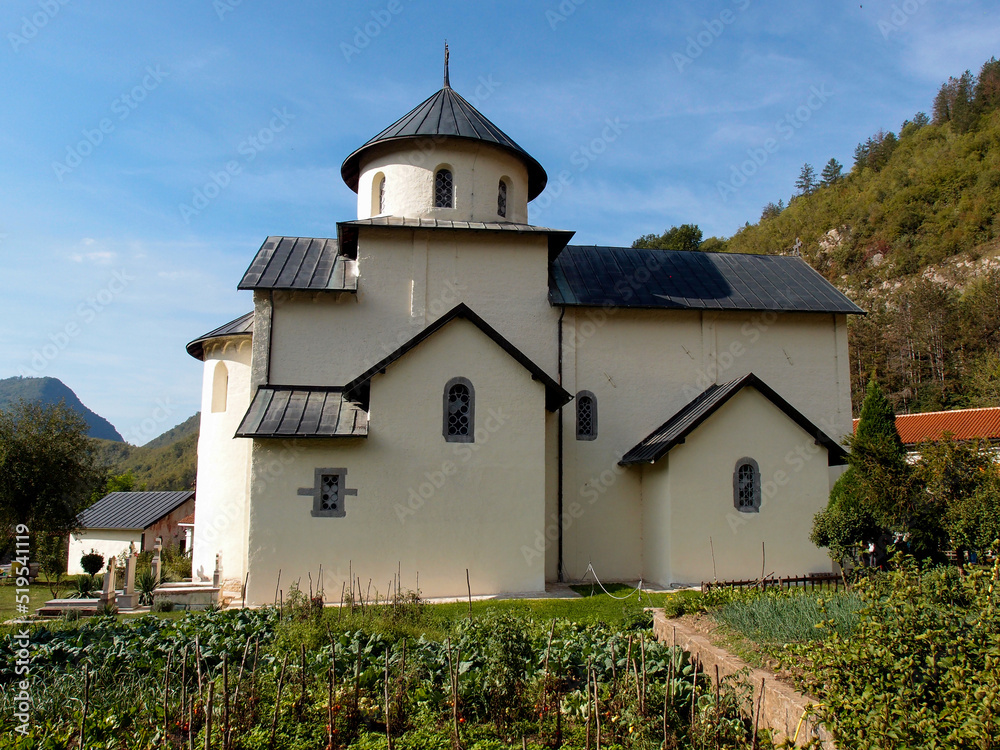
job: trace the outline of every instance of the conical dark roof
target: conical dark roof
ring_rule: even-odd
[[[547,176],[541,164],[471,105],[471,104],[447,85],[348,156],[342,166],[342,177],[349,187],[357,193],[361,157],[363,153],[379,144],[404,139],[449,137],[483,141],[498,146],[520,158],[527,168],[529,177],[529,201],[541,194],[547,182]]]

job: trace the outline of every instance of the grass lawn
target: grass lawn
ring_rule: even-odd
[[[18,590],[13,581],[7,582],[0,586],[0,623],[20,616],[17,607],[16,597]],[[53,598],[52,593],[48,585],[43,583],[34,583],[29,586],[29,601],[27,607],[27,613],[32,614],[47,601]],[[67,585],[61,588],[63,596],[70,590]]]

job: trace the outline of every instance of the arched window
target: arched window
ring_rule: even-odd
[[[454,208],[454,185],[452,173],[449,169],[439,169],[435,175],[435,201],[434,206],[437,208]]]
[[[733,477],[734,503],[737,510],[741,512],[759,512],[761,501],[760,471],[757,462],[751,458],[744,457],[737,462]]]
[[[497,212],[500,217],[507,217],[507,183],[501,179],[498,185],[498,201]]]
[[[384,174],[380,179],[378,185],[378,214],[384,214],[386,209],[385,197],[386,181]]]
[[[473,386],[467,378],[457,377],[448,381],[444,389],[443,432],[447,442],[474,442],[475,418],[475,396]]]
[[[580,391],[576,397],[576,434],[577,440],[596,440],[598,427],[597,400],[593,393],[588,391]]]
[[[219,361],[214,369],[211,411],[215,413],[225,412],[227,408],[228,380],[228,370],[224,362]]]

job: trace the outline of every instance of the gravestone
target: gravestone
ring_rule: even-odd
[[[113,556],[109,558],[103,584],[102,592],[99,598],[100,603],[114,605],[116,601],[115,579],[116,575],[116,558]]]
[[[154,548],[154,554],[151,563],[151,572],[155,585],[159,586],[161,573],[161,560],[160,556],[161,550],[160,537],[158,537],[157,542]]]
[[[213,587],[218,588],[222,577],[222,572],[221,553],[216,554],[216,560],[215,569],[213,573]]]
[[[137,558],[134,553],[132,546],[130,544],[130,549],[126,559],[125,583],[122,594],[119,600],[119,606],[123,609],[134,609],[138,602],[137,596],[135,590],[135,579]]]

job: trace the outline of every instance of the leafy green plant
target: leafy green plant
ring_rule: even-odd
[[[139,595],[139,605],[148,606],[153,603],[153,593],[158,585],[150,570],[146,569],[139,571],[136,575],[135,582],[136,590]]]
[[[94,598],[98,596],[101,590],[101,586],[102,578],[93,576],[89,574],[78,576],[74,583],[75,588],[70,595],[70,598]]]

